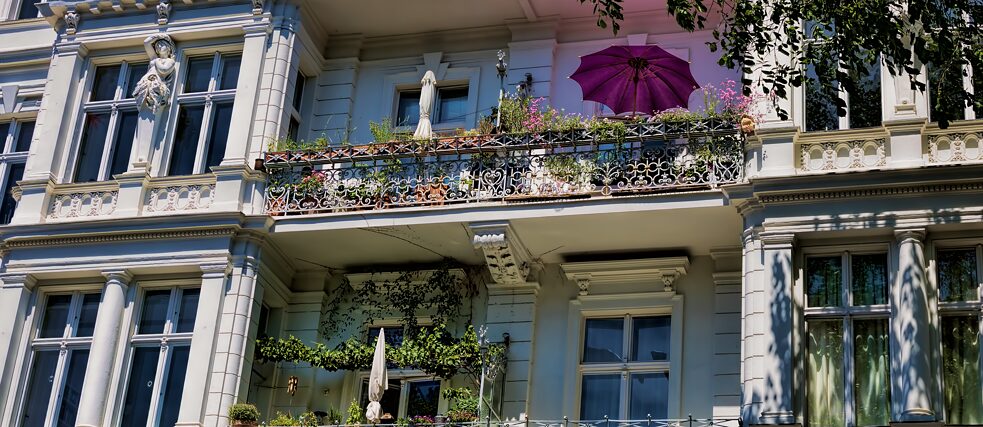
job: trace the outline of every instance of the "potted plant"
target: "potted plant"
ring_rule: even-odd
[[[238,403],[230,406],[228,412],[228,417],[232,427],[252,427],[257,426],[260,414],[257,408],[253,404],[243,403]]]
[[[293,418],[291,415],[278,411],[273,419],[268,420],[267,425],[270,426],[295,426],[299,425],[299,421]]]

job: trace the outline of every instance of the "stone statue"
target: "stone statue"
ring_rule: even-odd
[[[146,73],[139,81],[134,90],[133,95],[137,102],[138,108],[156,114],[161,111],[168,105],[172,88],[172,75],[175,67],[174,52],[174,44],[170,37],[165,33],[150,35],[144,41],[144,46],[151,60]]]

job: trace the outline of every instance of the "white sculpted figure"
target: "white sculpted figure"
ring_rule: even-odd
[[[167,106],[170,98],[173,72],[175,64],[174,55],[174,45],[170,37],[166,34],[153,34],[144,40],[145,49],[151,59],[146,74],[140,79],[135,88],[133,94],[137,102],[138,108],[150,111],[155,114]]]

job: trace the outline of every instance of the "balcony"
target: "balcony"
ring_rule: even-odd
[[[604,126],[532,133],[459,136],[426,140],[408,140],[383,143],[266,153],[263,164],[268,173],[265,206],[267,214],[278,216],[477,203],[507,203],[609,197],[706,189],[744,180],[744,137],[735,122],[714,117],[678,122],[612,122]]]

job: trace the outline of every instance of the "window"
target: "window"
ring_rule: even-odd
[[[168,171],[168,175],[184,175],[206,173],[210,167],[219,165],[224,157],[240,65],[241,55],[222,54],[217,53],[206,57],[192,57],[185,63],[182,90],[178,98],[178,111]]]
[[[300,127],[302,115],[301,115],[303,100],[305,86],[307,82],[306,77],[298,70],[295,77],[294,87],[291,104],[292,108],[290,112],[290,116],[288,128],[288,135],[293,141],[298,141],[300,136]]]
[[[128,170],[130,157],[138,119],[138,112],[132,92],[136,84],[146,71],[147,64],[133,64],[125,62],[119,65],[99,66],[94,69],[88,101],[83,105],[83,120],[79,145],[72,182],[82,182],[103,181]]]
[[[983,424],[983,385],[980,366],[980,323],[979,272],[980,248],[960,248],[956,249],[942,249],[936,252],[936,267],[939,304],[941,337],[943,403],[946,423],[950,425]]]
[[[198,304],[199,288],[171,288],[167,289],[150,289],[145,291],[136,324],[136,329],[131,339],[132,347],[130,357],[129,375],[123,395],[124,399],[120,425],[124,427],[144,427],[148,425],[174,425],[177,420]]]
[[[819,50],[822,60],[807,66],[805,74],[813,80],[804,86],[805,96],[805,131],[819,131],[880,126],[882,121],[880,60],[869,62],[867,76],[851,75],[846,83],[838,81],[837,76],[839,61],[834,57],[822,54],[825,47],[817,42],[808,47],[814,50]],[[846,97],[847,117],[839,117],[837,111],[837,101],[840,96]],[[816,31],[829,31],[811,23],[806,23],[806,36],[812,38]],[[821,83],[830,82],[834,86],[836,93],[824,92]],[[852,89],[853,95],[847,96],[842,85],[856,85]]]
[[[935,122],[939,116],[944,114],[951,120],[970,120],[983,118],[983,101],[978,95],[972,107],[967,109],[964,101],[960,97],[960,92],[965,89],[976,95],[983,93],[983,60],[976,57],[971,57],[969,66],[964,68],[951,68],[943,69],[931,64],[927,65],[929,85],[929,118]],[[963,74],[968,74],[973,77],[965,78]],[[983,49],[983,45],[976,49]]]
[[[440,396],[440,381],[429,377],[418,371],[401,370],[397,365],[387,365],[389,369],[389,383],[381,402],[383,423],[393,422],[400,418],[410,418],[416,416],[426,416],[435,417],[438,413],[438,408]],[[397,327],[384,327],[386,346],[400,347],[404,339],[404,328]],[[360,403],[363,408],[368,404],[368,372],[364,372],[363,376],[360,394]],[[380,327],[370,327],[366,336],[366,342],[374,347],[379,333]]]
[[[451,87],[440,87],[436,89],[436,98],[430,114],[433,124],[452,124],[464,122],[468,114],[468,96],[469,90],[468,86],[453,86]],[[416,126],[419,121],[420,110],[419,105],[421,94],[421,89],[403,90],[398,93],[397,112],[394,123],[398,126]]]
[[[836,255],[807,257],[805,261],[805,275],[806,363],[807,423],[810,427],[887,425],[890,421],[890,400],[889,315],[888,292],[890,280],[887,255],[883,253],[844,253]]]
[[[39,10],[35,4],[46,0],[19,0],[19,8],[17,16],[17,19],[33,19],[39,17]]]
[[[16,202],[11,191],[23,177],[26,161],[33,137],[35,126],[35,121],[13,121],[0,124],[0,148],[5,155],[0,163],[0,172],[3,196],[0,202],[0,224],[8,224],[12,219],[16,206]]]
[[[635,316],[627,315],[622,317],[600,318],[588,318],[584,320],[584,333],[580,369],[581,373],[580,420],[621,419],[668,419],[669,395],[671,317],[666,315],[656,316]]]
[[[29,374],[22,413],[20,417],[22,427],[40,427],[45,426],[68,427],[74,426],[89,353],[100,297],[100,293],[84,293],[76,292],[68,294],[50,294],[46,296],[36,332],[32,341]]]

